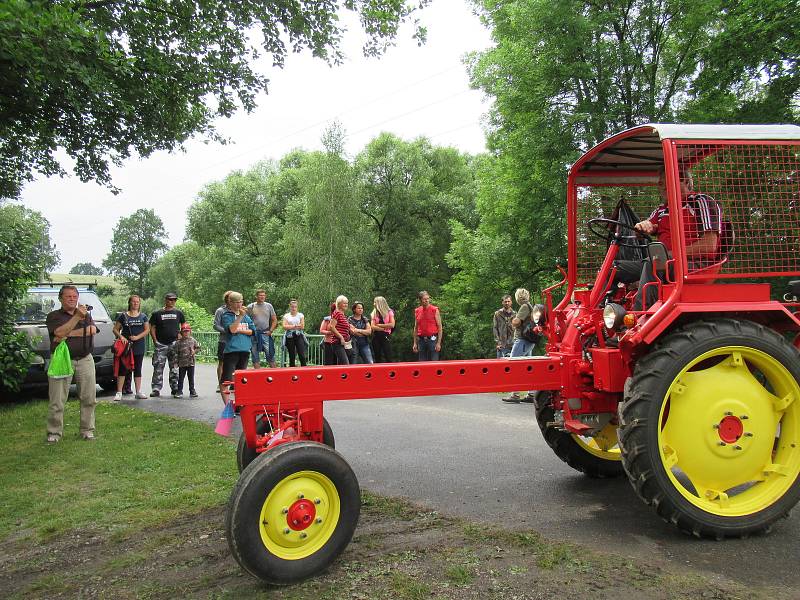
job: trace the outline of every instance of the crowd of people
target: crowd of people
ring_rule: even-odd
[[[152,343],[152,373],[150,397],[161,397],[166,368],[171,397],[181,399],[187,382],[189,397],[198,397],[195,381],[195,360],[200,347],[183,312],[176,307],[177,295],[169,292],[164,298],[164,306],[149,316],[141,312],[141,297],[134,295],[129,296],[126,311],[119,313],[113,328],[118,346],[131,356],[117,364],[118,374],[115,401],[121,400],[126,392],[138,399],[148,398],[142,390],[142,368],[148,335]],[[322,336],[321,351],[324,365],[338,365],[384,363],[393,361],[392,334],[396,326],[396,314],[383,296],[375,296],[369,313],[362,301],[351,302],[341,294],[330,304],[328,313],[316,328]],[[218,393],[224,383],[232,380],[234,371],[248,368],[251,361],[254,367],[277,366],[273,334],[278,327],[279,318],[265,291],[260,289],[255,291],[255,300],[245,306],[243,294],[235,291],[225,291],[222,304],[214,313],[214,328],[220,335],[217,347]],[[47,316],[52,350],[64,339],[70,351],[81,404],[80,435],[86,439],[94,438],[94,364],[91,356],[96,329],[88,307],[78,304],[78,289],[66,284],[58,293],[63,306]],[[533,344],[519,336],[522,324],[530,315],[530,294],[519,288],[515,294],[520,309],[514,313],[510,296],[503,296],[503,307],[495,313],[493,327],[498,357],[521,356],[530,353]],[[415,309],[412,348],[419,361],[439,361],[443,339],[442,316],[426,290],[418,293],[419,306]],[[290,367],[306,366],[308,361],[307,323],[296,299],[292,299],[279,321],[283,331],[281,343],[288,353]],[[60,441],[63,429],[63,407],[72,377],[50,380],[50,408],[48,420],[48,442]],[[132,380],[135,390],[125,390]]]

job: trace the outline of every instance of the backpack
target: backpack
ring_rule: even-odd
[[[526,341],[534,343],[538,342],[540,335],[534,331],[534,328],[538,326],[533,322],[530,312],[529,315],[522,325],[522,329],[520,333],[520,338]],[[532,312],[532,307],[530,303],[526,304]]]

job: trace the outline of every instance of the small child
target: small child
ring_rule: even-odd
[[[194,379],[195,365],[195,356],[200,347],[199,343],[191,336],[191,327],[188,323],[184,323],[181,327],[181,334],[176,343],[176,351],[179,369],[178,386],[178,390],[172,397],[180,399],[183,395],[183,387],[184,377],[188,375],[190,397],[194,398],[198,396],[195,387]]]

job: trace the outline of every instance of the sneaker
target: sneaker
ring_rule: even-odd
[[[114,401],[121,401],[122,399],[122,392],[116,392],[114,397]]]
[[[520,399],[520,402],[527,403],[534,403],[536,398],[536,394],[534,393],[528,393],[528,394]]]
[[[160,395],[160,391],[158,390],[152,390],[150,394],[150,397],[159,397]]]
[[[46,440],[48,444],[54,444],[59,442],[61,438],[59,435],[55,434],[48,434]]]
[[[193,390],[191,391],[190,392],[190,396],[191,398],[195,398],[199,396],[197,392]]]
[[[144,393],[138,392],[135,394],[135,398],[138,399],[145,399],[148,397]]]
[[[89,431],[81,434],[81,439],[85,441],[93,441],[95,440],[95,436],[94,432]]]
[[[215,391],[217,392],[215,393],[219,393],[220,391],[220,386],[218,385]]]
[[[172,397],[178,399],[182,398],[183,396],[183,395],[180,391],[176,391],[172,393]]]
[[[511,396],[501,398],[501,401],[507,403],[519,403],[521,402],[521,398],[517,395],[512,394]]]

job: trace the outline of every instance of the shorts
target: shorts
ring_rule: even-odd
[[[226,344],[225,342],[220,340],[218,343],[217,350],[217,357],[219,362],[222,362],[224,359],[224,352]]]

